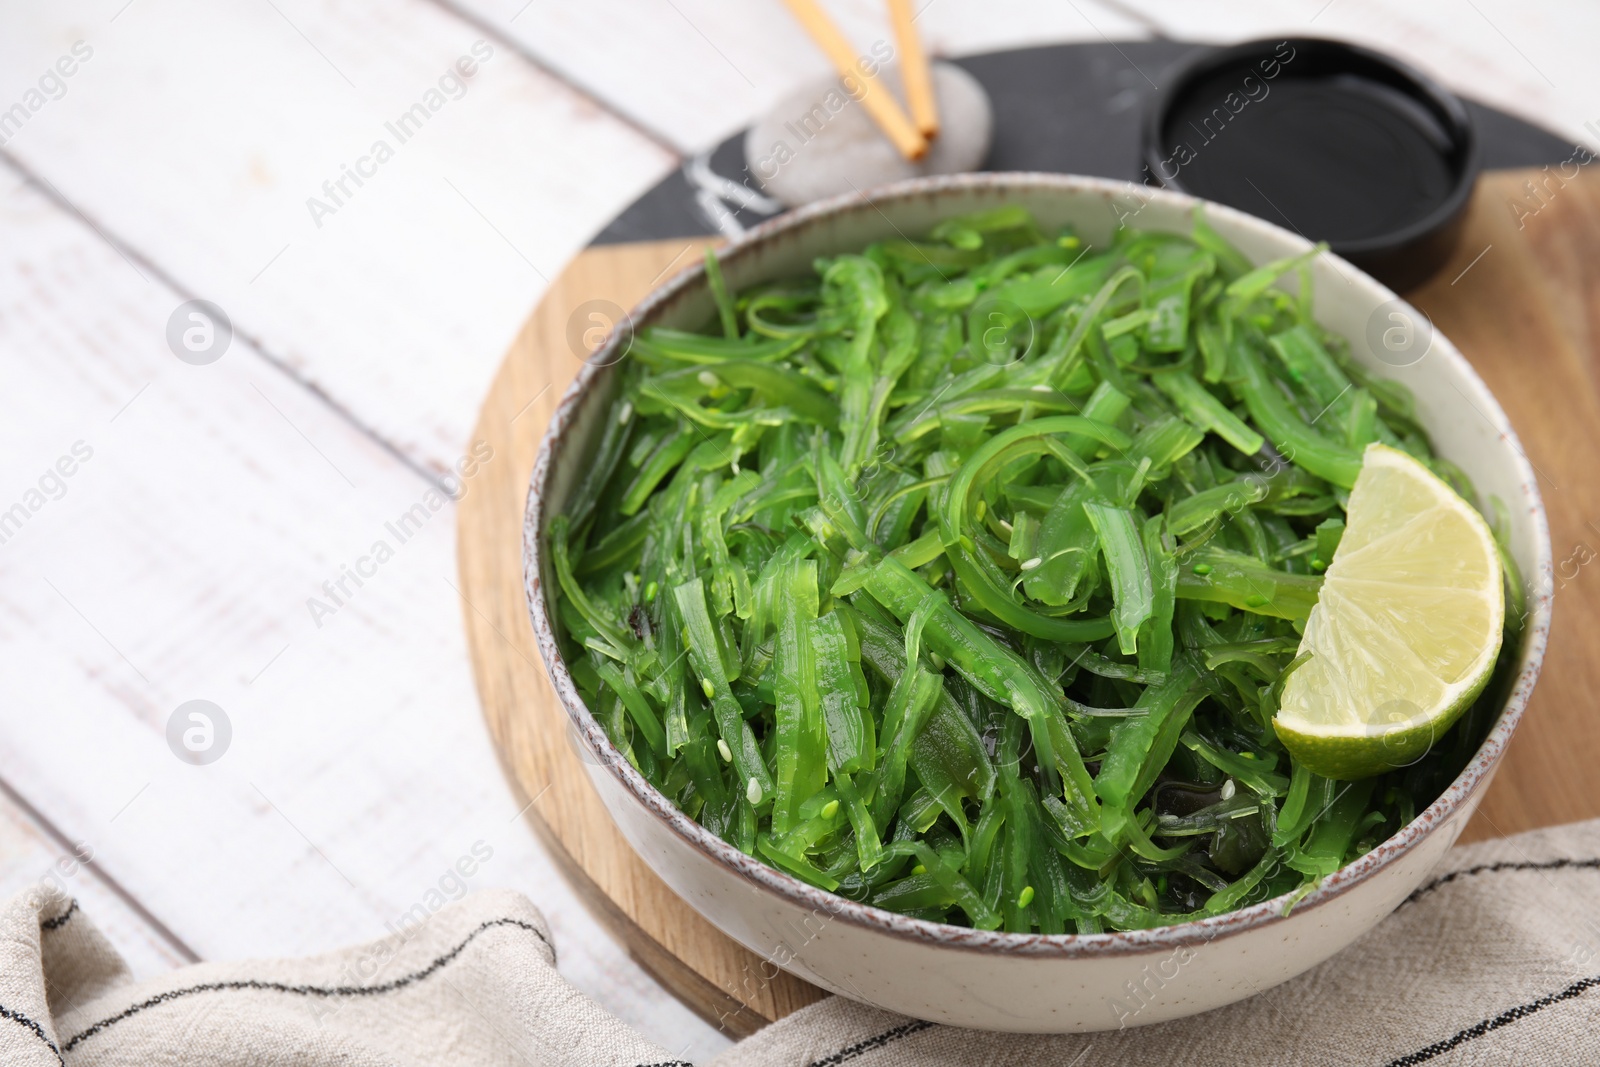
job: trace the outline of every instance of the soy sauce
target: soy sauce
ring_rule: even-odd
[[[1476,132],[1466,104],[1419,70],[1370,48],[1325,38],[1262,39],[1191,53],[1164,76],[1147,110],[1140,142],[1147,182],[1231,206],[1313,240],[1328,242],[1332,251],[1399,292],[1415,287],[1439,271],[1455,253],[1480,164]]]
[[[1447,161],[1452,147],[1450,135],[1438,119],[1411,96],[1371,79],[1349,74],[1252,82],[1253,98],[1241,92],[1238,76],[1225,74],[1205,80],[1173,108],[1163,126],[1163,145],[1183,187],[1194,194],[1239,208],[1315,239],[1341,244],[1380,237],[1432,213],[1450,197],[1460,179]]]

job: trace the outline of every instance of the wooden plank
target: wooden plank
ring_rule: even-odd
[[[185,947],[151,920],[110,883],[96,866],[94,847],[85,841],[59,840],[29,812],[0,789],[0,900],[31,889],[54,886],[74,899],[121,955],[136,979],[148,978],[190,961]]]
[[[16,13],[0,46],[5,69],[44,72],[82,40],[94,53],[47,105],[10,136],[4,150],[45,178],[105,231],[124,239],[186,292],[218,301],[263,348],[414,459],[436,471],[450,461],[500,351],[557,265],[622,204],[675,163],[672,156],[502,46],[426,126],[336,211],[313,222],[307,200],[334,201],[321,190],[388,134],[384,126],[421,97],[484,33],[423,0],[380,8],[311,2],[184,13],[171,6],[106,0],[70,8],[34,5]],[[638,12],[617,0],[581,5],[463,0],[456,6],[507,34],[542,63],[681,146],[705,146],[825,67],[775,4],[713,6],[700,0]],[[1551,15],[1480,4],[1494,24],[1475,14],[1401,13],[1413,33],[1390,30],[1394,13],[1367,0],[1339,0],[1313,23],[1400,49],[1459,86],[1579,135],[1595,76],[1578,49],[1583,33],[1563,33]],[[943,1],[924,6],[918,22],[935,52],[968,52],[1039,40],[1138,36],[1140,22],[1093,2],[1063,5],[1024,0],[976,6]],[[1174,33],[1205,37],[1273,29],[1251,6],[1141,4]],[[841,20],[863,46],[886,35],[879,4],[853,0],[836,4]],[[1556,93],[1496,30],[1496,26],[1562,87]],[[1306,1],[1290,29],[1303,29],[1315,6]],[[166,63],[175,46],[191,57],[182,65]]]
[[[590,249],[556,281],[510,352],[486,401],[477,432],[510,460],[486,473],[485,491],[467,498],[459,514],[461,586],[475,607],[465,615],[480,695],[500,756],[525,793],[549,787],[535,811],[556,854],[652,971],[690,1003],[738,1033],[812,1001],[817,991],[787,976],[746,984],[762,965],[672,895],[632,852],[596,797],[567,737],[566,715],[549,688],[523,605],[520,546],[524,497],[542,426],[578,364],[565,328],[576,306],[600,298],[627,307],[697,254],[696,242],[667,241]],[[1557,621],[1542,680],[1523,726],[1467,837],[1473,840],[1600,814],[1600,800],[1588,786],[1600,754],[1600,732],[1591,707],[1600,679],[1595,635],[1600,627],[1600,489],[1586,468],[1600,443],[1600,394],[1597,390],[1600,292],[1600,179],[1570,184],[1519,232],[1504,201],[1517,193],[1528,174],[1508,171],[1486,177],[1473,204],[1471,221],[1455,261],[1416,298],[1476,366],[1501,399],[1536,465],[1555,480],[1542,486],[1550,512],[1558,558],[1572,555],[1572,545],[1593,546],[1595,566],[1579,569],[1558,595]]]
[[[139,251],[146,274],[168,276],[184,294],[213,300],[264,350],[412,459],[438,472],[455,460],[498,359],[551,275],[590,235],[677,161],[671,154],[457,16],[426,0],[377,5],[281,0],[274,4],[200,6],[106,0],[78,5],[27,5],[10,13],[0,43],[0,67],[16,76],[4,92],[20,94],[82,41],[74,75],[17,129],[0,126],[5,153],[46,180],[100,229]],[[468,79],[451,72],[463,59],[475,73]],[[371,172],[350,180],[345,167]]]
[[[1600,73],[1593,62],[1590,46],[1600,33],[1600,9],[1586,4],[1531,5],[1510,0],[1456,0],[1424,4],[1396,4],[1388,0],[1292,0],[1268,5],[1244,0],[1132,0],[1128,3],[1171,38],[1226,43],[1266,36],[1320,36],[1351,40],[1408,60],[1455,90],[1583,143],[1600,143],[1600,133],[1586,127],[1600,117],[1593,103],[1600,91]]]
[[[211,366],[183,364],[167,349],[166,326],[179,295],[143,278],[89,228],[0,166],[0,493],[0,515],[24,508],[0,528],[0,674],[14,681],[0,710],[0,775],[70,841],[88,841],[97,864],[204,959],[300,954],[378,937],[419,905],[428,912],[465,890],[505,884],[531,894],[550,919],[564,974],[600,1003],[666,1046],[710,1054],[726,1043],[644,975],[598,925],[521,821],[478,718],[459,626],[451,506],[424,480],[239,339]],[[213,700],[232,721],[231,748],[208,767],[183,763],[168,746],[168,720],[182,702]],[[47,474],[82,441],[70,476]],[[480,491],[482,471],[464,481],[467,498]],[[5,877],[36,867],[27,855]],[[334,610],[312,615],[311,597]]]
[[[731,4],[710,0],[683,0],[645,5],[628,0],[589,0],[581,5],[552,0],[450,0],[522,46],[542,64],[690,154],[711,147],[806,82],[827,76],[831,68],[780,3],[772,2]],[[987,0],[982,4],[949,0],[918,3],[916,23],[931,54],[962,55],[1025,44],[1147,36],[1142,24],[1099,0],[1063,4],[1044,0]],[[893,35],[881,0],[831,0],[826,7],[862,54],[893,45]]]

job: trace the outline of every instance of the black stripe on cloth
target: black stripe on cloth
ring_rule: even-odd
[[[912,1021],[850,1046],[828,1057],[813,1061],[808,1067],[832,1067],[884,1047],[901,1039],[930,1028],[936,1024],[925,1021]]]
[[[31,1031],[55,1056],[60,1064],[65,1067],[65,1063],[60,1050],[49,1039],[42,1027],[35,1021],[23,1014],[7,1009],[4,1005],[0,1005],[0,1018],[11,1020]]]
[[[57,929],[64,925],[79,908],[78,902],[75,898],[70,901],[68,909],[60,915],[40,922],[41,930],[47,931]]]
[[[372,986],[335,986],[289,985],[271,981],[241,980],[201,984],[169,991],[132,1005],[117,1014],[101,1020],[67,1040],[62,1049],[70,1052],[82,1041],[140,1012],[167,1002],[203,992],[224,991],[271,991],[313,997],[371,996],[395,991],[428,977],[452,961],[475,939],[489,929],[501,926],[515,926],[532,933],[554,951],[545,935],[531,924],[514,918],[503,918],[484,922],[453,948],[420,970],[385,984]]]
[[[1600,975],[1579,980],[1562,990],[1526,1004],[1515,1007],[1460,1031],[1454,1035],[1387,1063],[1384,1067],[1414,1067],[1476,1039],[1492,1031],[1523,1019],[1557,1003],[1577,997],[1600,984]]]
[[[1481,874],[1508,871],[1556,870],[1565,869],[1600,869],[1600,858],[1585,859],[1561,859],[1539,862],[1502,862],[1479,865],[1447,873],[1423,885],[1408,896],[1401,906],[1412,903],[1435,890],[1458,879]]]

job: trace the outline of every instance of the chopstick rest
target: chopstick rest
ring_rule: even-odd
[[[768,194],[792,207],[833,195],[865,190],[873,186],[910,177],[968,171],[980,168],[991,145],[993,118],[988,96],[976,79],[955,64],[933,63],[931,69],[932,88],[942,120],[941,131],[921,160],[912,163],[900,154],[838,77],[814,83],[785,99],[752,126],[745,138],[746,166]],[[879,70],[874,91],[903,98],[901,74],[894,65]]]

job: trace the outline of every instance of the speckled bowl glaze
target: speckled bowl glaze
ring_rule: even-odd
[[[1133,932],[1054,936],[983,932],[896,915],[813,888],[736,850],[679,812],[619,754],[580,697],[557,645],[543,532],[585,471],[611,406],[625,337],[612,339],[579,374],[552,419],[532,476],[524,533],[527,594],[535,633],[555,689],[594,760],[587,766],[594,785],[628,841],[663,880],[719,929],[769,962],[839,994],[922,1019],[963,1026],[1021,1032],[1093,1031],[1171,1020],[1240,1000],[1287,980],[1331,956],[1377,924],[1415,890],[1451,847],[1475,809],[1525,708],[1546,646],[1551,608],[1551,557],[1546,519],[1533,473],[1498,403],[1456,349],[1440,335],[1414,364],[1373,352],[1392,312],[1417,315],[1389,290],[1340,259],[1324,254],[1311,266],[1317,318],[1351,340],[1354,357],[1412,388],[1420,414],[1441,453],[1469,472],[1481,494],[1498,496],[1511,509],[1512,551],[1528,584],[1529,617],[1499,718],[1472,761],[1439,799],[1384,844],[1331,876],[1287,913],[1281,898],[1203,921]],[[1186,233],[1194,198],[1097,179],[1041,174],[979,174],[916,180],[816,204],[775,219],[734,242],[722,254],[723,268],[733,288],[806,272],[815,255],[858,250],[873,240],[926,232],[944,218],[1008,203],[1024,205],[1046,225],[1072,224],[1088,242],[1103,243],[1118,225]],[[703,273],[697,266],[668,281],[632,312],[632,325],[698,328],[715,315]],[[1207,205],[1211,223],[1258,264],[1303,250],[1308,241],[1225,206]]]

